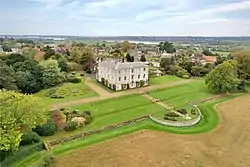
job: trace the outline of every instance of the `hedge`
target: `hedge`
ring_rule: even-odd
[[[45,150],[45,147],[43,142],[41,142],[31,145],[24,146],[20,146],[18,151],[16,152],[10,153],[0,162],[0,166],[3,167],[8,167],[12,166],[16,163],[20,161],[30,155],[36,152],[40,151]],[[1,158],[2,160],[2,155],[3,155],[1,151]]]

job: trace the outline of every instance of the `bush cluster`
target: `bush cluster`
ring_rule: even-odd
[[[73,76],[69,76],[68,78],[67,76],[68,81],[72,83],[80,83],[81,81],[81,79],[77,77]]]
[[[169,112],[171,113],[167,113],[166,112],[165,117],[179,117],[179,115],[173,112]]]
[[[191,113],[192,115],[196,115],[196,110],[195,109],[191,109]]]
[[[23,134],[21,140],[20,145],[27,145],[35,143],[38,143],[40,141],[40,137],[39,136],[36,132],[30,131],[31,132],[27,132]]]
[[[78,124],[77,123],[73,121],[68,121],[70,122],[67,122],[64,128],[65,131],[72,131],[76,129],[77,129]]]
[[[40,125],[36,127],[33,131],[35,132],[40,136],[49,136],[54,135],[56,131],[56,127],[55,124],[51,119],[50,121],[44,124],[45,125]]]
[[[56,94],[53,94],[49,97],[52,98],[57,99],[61,99],[65,97],[61,95],[54,93]]]
[[[55,94],[58,89],[59,88],[50,88],[50,89],[46,91],[44,95],[47,97],[51,97],[54,93]]]
[[[164,119],[167,120],[173,121],[177,121],[176,118],[172,117],[169,117],[165,116]]]
[[[187,114],[187,110],[185,109],[178,109],[177,112],[182,113],[180,114],[186,115]]]

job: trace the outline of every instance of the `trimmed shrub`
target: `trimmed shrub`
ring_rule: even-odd
[[[55,94],[58,89],[59,88],[50,88],[50,89],[46,91],[44,95],[47,97],[51,97],[54,93]]]
[[[33,131],[35,132],[40,136],[49,136],[54,135],[56,131],[56,127],[54,122],[52,121],[50,121],[46,123],[45,124],[40,126],[40,125],[36,127]]]
[[[72,75],[76,75],[76,72],[74,71],[73,70]]]
[[[165,116],[164,119],[164,120],[177,121],[175,118],[171,117],[169,117]]]
[[[171,113],[166,113],[165,116],[168,117],[179,117],[179,115],[173,112],[169,112]]]
[[[101,78],[101,82],[104,86],[105,84],[105,79],[103,78]]]
[[[182,78],[185,79],[189,79],[191,77],[188,75],[183,75]]]
[[[51,98],[60,99],[64,98],[64,96],[56,94],[53,94],[49,97]]]
[[[77,123],[73,121],[68,121],[70,122],[67,122],[64,128],[65,131],[72,131],[76,129],[77,129],[78,124]]]
[[[196,110],[195,109],[191,109],[191,113],[192,115],[196,115]]]
[[[140,80],[140,87],[143,87],[145,85],[145,81],[144,80]]]
[[[177,112],[182,113],[180,114],[186,115],[187,114],[187,110],[185,109],[178,109]]]
[[[91,69],[87,69],[86,72],[87,74],[91,74],[92,73]]]
[[[21,140],[20,145],[27,145],[35,143],[38,143],[40,141],[40,137],[39,136],[36,132],[30,131],[31,132],[27,132],[23,134]]]
[[[80,76],[85,76],[85,74],[83,73],[81,73]]]
[[[67,109],[64,108],[60,108],[60,111],[65,111]]]
[[[81,78],[78,78],[74,75],[70,75],[66,77],[68,82],[75,83],[77,83],[81,82]]]
[[[112,87],[113,87],[113,90],[116,90],[116,85],[114,83]]]

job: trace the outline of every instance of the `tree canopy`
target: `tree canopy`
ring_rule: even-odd
[[[162,52],[166,51],[168,53],[172,53],[176,52],[176,50],[173,44],[174,43],[166,42],[160,42],[159,45],[159,50]]]
[[[44,83],[44,87],[46,88],[55,86],[63,82],[64,80],[64,76],[61,72],[61,69],[60,69],[57,61],[55,60],[50,59],[45,61],[40,62],[40,63],[44,69],[43,75],[44,81],[43,79]]]
[[[8,66],[4,61],[0,59],[0,72],[1,70],[0,75],[0,89],[4,88],[6,89],[13,90],[17,90],[17,88],[15,84],[15,73],[12,67]]]
[[[242,52],[238,52],[234,53],[234,57],[235,57],[238,63],[239,71],[240,78],[250,79],[250,51],[240,51]]]
[[[217,93],[223,93],[230,92],[236,90],[240,82],[238,78],[237,77],[237,62],[233,61],[226,61],[221,64],[217,66],[206,76],[205,81],[205,82],[208,87],[208,88]]]
[[[0,90],[0,135],[0,150],[6,151],[10,151],[17,150],[21,139],[22,133],[30,130],[38,125],[43,125],[46,121],[45,107],[42,105],[38,98],[31,95],[27,95],[15,92],[14,91]]]

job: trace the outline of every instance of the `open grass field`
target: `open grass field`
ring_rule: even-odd
[[[49,105],[62,102],[79,99],[92,97],[97,96],[99,95],[82,82],[80,83],[64,83],[63,85],[59,86],[57,91],[55,92],[58,94],[60,94],[64,96],[66,98],[59,99],[55,99],[48,97],[45,96],[46,92],[50,90],[48,89],[46,89],[39,92],[34,95],[37,96],[41,98],[44,104]],[[77,92],[73,93],[71,92],[75,90],[77,90]]]
[[[142,167],[159,167],[164,166],[179,167],[183,166],[188,167],[213,167],[217,166],[226,167],[246,167],[250,166],[250,161],[249,157],[250,153],[250,144],[249,140],[250,132],[250,118],[245,116],[249,115],[250,107],[250,95],[237,98],[229,102],[224,103],[216,107],[220,111],[221,119],[220,125],[214,130],[208,133],[197,134],[195,135],[181,135],[152,131],[142,131],[127,135],[101,143],[90,146],[80,150],[81,147],[101,141],[101,137],[108,138],[119,135],[119,133],[127,131],[129,133],[145,127],[144,123],[96,136],[82,140],[75,141],[58,147],[53,152],[60,155],[57,156],[57,167],[77,167],[84,166],[99,167],[101,163],[104,166]],[[218,123],[218,116],[213,107],[215,103],[227,100],[233,97],[228,97],[226,98],[218,99],[208,103],[203,104],[206,110],[202,110],[203,114],[216,113],[217,121]],[[149,122],[147,122],[149,129],[163,129],[162,127],[156,128]],[[212,116],[205,121],[214,121]],[[207,118],[205,114],[205,119]]]
[[[71,107],[71,109],[76,109],[83,112],[84,111],[91,111],[93,118],[92,122],[88,125],[87,126],[72,132],[59,132],[55,135],[48,138],[58,138],[63,136],[75,134],[83,131],[84,130],[91,130],[118,123],[126,121],[152,113],[159,112],[164,112],[165,110],[164,108],[158,105],[153,103],[149,100],[139,95],[134,94],[132,95],[124,96],[116,98],[90,103],[82,105],[76,106]]]
[[[165,84],[169,83],[184,80],[180,78],[175,76],[169,75],[165,75],[163,76],[150,78],[149,83],[150,85]]]
[[[163,89],[151,91],[148,92],[150,96],[155,97],[153,98],[158,98],[164,103],[168,105],[173,106],[178,109],[181,108],[189,108],[191,107],[187,104],[189,101],[194,102],[192,101],[197,101],[211,97],[215,95],[208,91],[208,90],[205,85],[204,80],[198,80],[182,85],[177,86],[168,88],[167,89]]]

